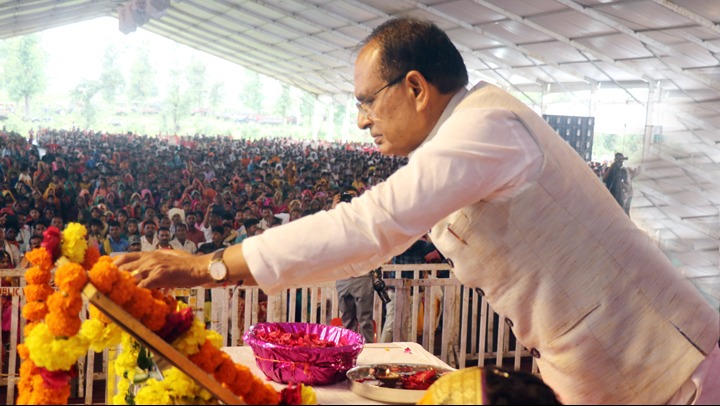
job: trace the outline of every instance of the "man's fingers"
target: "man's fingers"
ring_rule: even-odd
[[[129,266],[127,265],[136,261],[141,257],[142,253],[130,253],[122,255],[116,257],[113,262],[119,269],[124,271],[128,270]]]

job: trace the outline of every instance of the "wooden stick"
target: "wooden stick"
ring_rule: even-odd
[[[96,289],[89,281],[83,290],[83,295],[94,305],[125,331],[139,341],[153,353],[157,356],[160,356],[194,380],[201,386],[215,396],[219,401],[229,405],[236,405],[245,404],[229,390],[187,358],[115,303]]]

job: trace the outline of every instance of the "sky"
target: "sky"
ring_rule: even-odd
[[[107,45],[112,44],[126,53],[125,66],[122,71],[127,72],[126,68],[134,59],[133,50],[144,42],[149,44],[151,51],[151,63],[156,67],[158,72],[167,72],[170,66],[175,64],[177,60],[188,60],[192,57],[201,59],[207,65],[207,78],[221,78],[226,86],[226,94],[238,94],[248,73],[240,66],[211,55],[196,50],[140,28],[127,35],[120,32],[117,18],[103,17],[47,30],[41,33],[43,47],[48,54],[49,62],[47,71],[48,77],[48,93],[52,95],[65,95],[75,87],[83,78],[96,79],[100,76],[102,58]],[[279,82],[271,78],[263,77],[263,88],[268,95],[278,94],[280,90]],[[164,75],[157,75],[158,88],[164,89]]]

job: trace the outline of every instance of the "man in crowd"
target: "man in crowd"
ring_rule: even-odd
[[[375,329],[373,325],[373,308],[375,292],[373,286],[373,272],[364,275],[338,280],[335,282],[339,300],[339,309],[344,328],[361,333],[365,339],[366,344],[375,342]],[[343,194],[336,194],[333,198],[333,208],[342,202],[349,203],[354,198],[358,196],[358,191],[354,187],[350,186],[343,190]]]
[[[198,246],[206,241],[204,232],[200,230],[197,226],[197,222],[198,214],[192,211],[187,214],[186,218],[187,232],[187,238]]]
[[[127,252],[129,247],[129,241],[121,236],[121,226],[119,222],[112,219],[108,224],[108,237],[104,240],[100,247],[101,255],[109,255],[112,253],[123,252]]]
[[[0,250],[3,250],[9,254],[10,261],[11,261],[10,265],[13,267],[17,266],[20,262],[21,258],[19,249],[16,245],[6,239],[6,227],[2,226],[0,229]]]
[[[623,162],[628,159],[620,152],[615,153],[615,159],[611,166],[607,168],[603,176],[603,180],[606,186],[619,205],[625,209],[625,204],[629,193],[631,193],[631,189],[627,169],[623,167]]]
[[[222,225],[212,227],[211,233],[211,241],[201,244],[196,253],[208,254],[226,248],[227,246],[223,241],[223,237],[225,230]]]
[[[354,74],[359,128],[367,129],[383,155],[410,155],[409,163],[353,201],[272,229],[212,255],[182,258],[156,253],[123,256],[115,261],[123,269],[133,270],[141,287],[195,286],[229,281],[257,285],[270,295],[292,286],[360,276],[402,252],[430,229],[431,240],[452,265],[459,281],[484,293],[491,306],[508,319],[519,342],[531,350],[544,380],[564,403],[717,404],[720,400],[720,316],[647,235],[633,224],[578,154],[536,113],[501,89],[482,82],[467,91],[468,74],[461,56],[446,34],[433,24],[409,18],[389,20],[376,28],[364,42],[356,60]]]
[[[195,243],[187,238],[187,225],[183,223],[179,223],[175,225],[175,238],[170,242],[172,246],[176,249],[182,250],[187,252],[194,255],[197,251],[197,247]]]
[[[141,252],[142,248],[141,236],[137,235],[130,235],[128,239],[129,245],[128,252]]]
[[[142,223],[142,228],[144,234],[141,239],[142,247],[142,252],[150,251],[154,251],[157,247],[159,241],[156,232],[157,227],[155,221],[147,220]]]
[[[158,228],[157,236],[158,242],[155,247],[155,249],[160,250],[171,250],[176,248],[171,243],[172,235],[169,228],[170,227],[162,226]]]

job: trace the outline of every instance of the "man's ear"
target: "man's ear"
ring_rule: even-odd
[[[425,109],[429,101],[429,97],[430,93],[429,84],[422,74],[415,70],[409,72],[406,76],[407,85],[413,93],[415,99],[416,109],[417,111],[421,111]]]

